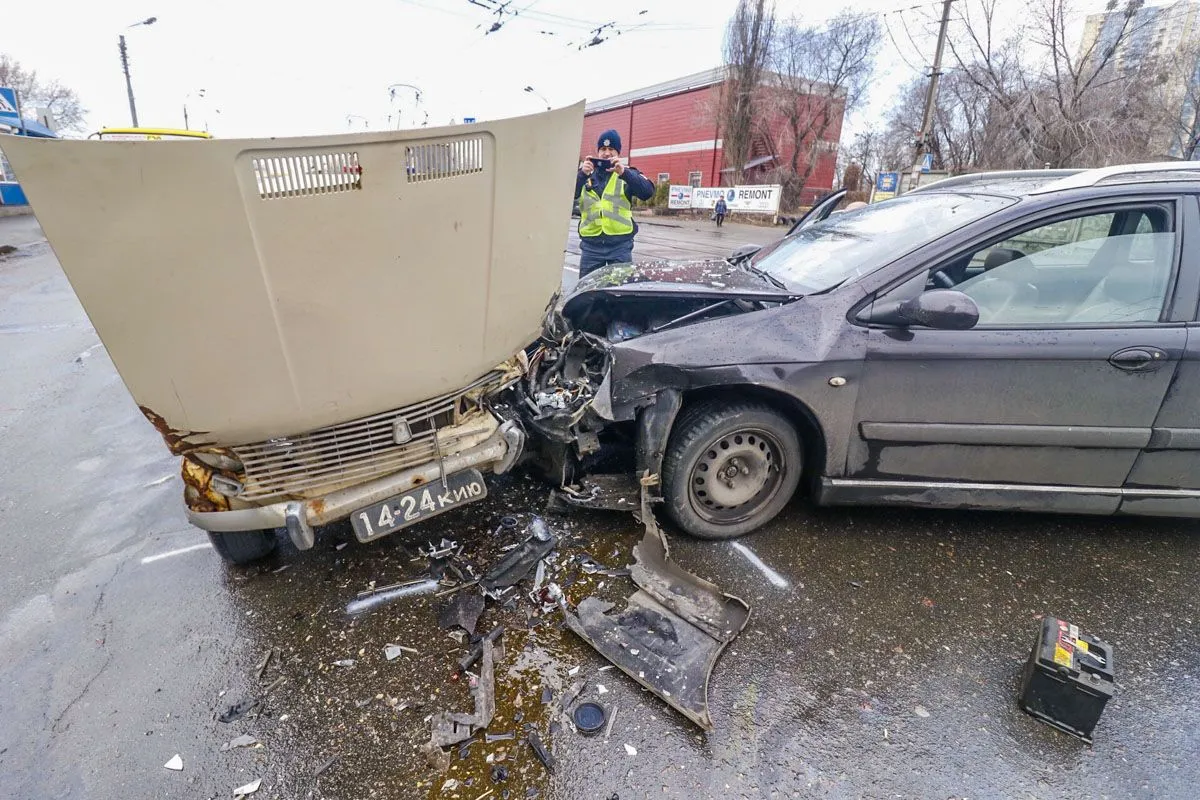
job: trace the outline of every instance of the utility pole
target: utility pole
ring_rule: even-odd
[[[132,122],[132,127],[138,127],[138,121],[134,96],[131,81],[125,36],[122,33],[119,37],[119,46],[120,56],[126,84],[130,111]]]
[[[936,101],[938,84],[941,73],[941,65],[950,16],[951,5],[956,0],[944,0],[941,20],[935,53],[919,136],[915,148],[915,156],[911,180],[911,184],[915,187],[921,173],[923,158],[929,146],[933,113]]]
[[[119,51],[126,84],[132,123],[133,128],[138,127],[138,122],[135,102],[132,88],[126,42],[124,34],[119,34]],[[145,25],[152,25],[157,21],[157,17],[151,17],[126,27],[127,29]]]

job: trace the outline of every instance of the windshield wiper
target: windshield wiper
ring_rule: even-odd
[[[748,272],[764,279],[777,288],[786,291],[790,291],[789,287],[781,281],[768,273],[754,266],[748,262],[743,262],[740,266]]]

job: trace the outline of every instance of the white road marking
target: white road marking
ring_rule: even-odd
[[[187,553],[204,549],[209,549],[212,547],[211,543],[203,543],[143,558],[140,562],[144,565],[163,559]]]
[[[747,547],[739,542],[732,542],[732,547],[740,553],[766,577],[774,586],[784,589],[789,588],[790,584],[784,577],[767,565],[752,551]]]

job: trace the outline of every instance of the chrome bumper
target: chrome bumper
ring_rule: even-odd
[[[494,474],[503,474],[516,462],[523,450],[525,435],[514,421],[505,421],[491,438],[472,448],[423,465],[334,492],[323,497],[301,501],[286,501],[255,508],[213,512],[187,511],[189,522],[203,530],[215,532],[238,532],[286,527],[294,544],[301,550],[311,549],[315,540],[313,528],[347,518],[352,512],[413,488],[440,480],[443,470],[448,474],[474,467],[490,467]]]

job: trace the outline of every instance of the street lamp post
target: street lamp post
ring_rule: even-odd
[[[527,86],[523,88],[526,93],[530,93],[542,100],[542,102],[546,103],[546,109],[551,111],[551,106],[544,96],[539,93],[531,86]]]
[[[122,33],[119,37],[119,49],[126,85],[133,128],[139,127],[134,96],[131,81],[125,37]],[[157,21],[157,17],[150,17],[146,19],[128,26],[127,29],[145,25],[152,25]]]
[[[421,98],[422,93],[420,88],[414,85],[406,83],[395,83],[388,86],[389,100],[393,102],[396,100],[397,89],[402,88],[406,88],[412,90],[414,94],[414,112],[420,110]],[[402,116],[398,107],[396,110],[396,129],[399,129],[402,120]],[[426,121],[428,115],[426,113]]]

